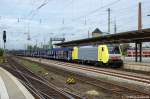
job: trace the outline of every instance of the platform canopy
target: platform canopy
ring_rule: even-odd
[[[57,46],[69,47],[74,46],[84,46],[89,45],[104,44],[108,44],[123,43],[134,43],[149,42],[150,40],[150,28],[146,28],[148,29],[142,29],[142,30],[140,33],[138,30],[132,31],[124,32],[113,34],[105,35],[98,37],[89,38],[76,40],[65,42],[54,44]]]

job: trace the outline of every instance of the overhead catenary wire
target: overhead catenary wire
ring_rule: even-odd
[[[133,5],[129,7],[122,8],[118,10],[116,12],[116,10],[112,12],[115,13],[117,12],[117,14],[119,10],[119,14],[120,12],[123,13],[124,13],[125,8],[127,11],[130,7],[134,9],[135,9],[134,5],[136,4]],[[98,16],[105,15],[105,13],[101,14],[96,15]],[[79,19],[77,20],[74,21],[76,22],[77,21],[81,21]],[[90,17],[88,16],[84,16],[88,18]],[[90,16],[93,16],[91,13]],[[98,12],[97,11],[97,13],[98,13]]]
[[[106,13],[102,12],[104,13],[100,12],[103,14],[97,14],[96,16],[94,15],[95,16],[91,15],[92,16],[94,17],[87,16],[86,17],[87,20],[89,24],[93,22],[89,22],[91,18],[92,20],[96,18],[93,18],[97,16],[97,17],[100,16],[108,14],[105,12]],[[73,22],[80,23],[78,22],[82,23],[83,20],[77,19],[79,20],[77,20]],[[124,7],[122,10],[121,8],[122,13],[125,13],[123,11]],[[117,10],[113,11],[113,13],[112,14],[116,12],[116,11]],[[126,9],[129,9],[129,7],[124,8]],[[70,21],[68,24],[71,23]],[[131,5],[131,7],[132,7],[132,6]],[[134,8],[134,7],[133,6],[133,8]],[[98,12],[97,11],[97,13],[98,13]],[[81,19],[82,19],[82,18],[81,17]],[[84,21],[85,21],[85,20],[84,19]]]
[[[75,21],[83,18],[86,17],[92,16],[94,14],[99,12],[104,9],[106,9],[110,7],[115,5],[116,4],[122,0],[117,0],[115,1],[110,3],[96,9],[88,13],[73,19],[71,20]],[[122,12],[126,9],[129,9],[129,7],[136,8],[132,6],[137,6],[139,5],[135,4],[133,5],[119,9],[114,11],[115,12]],[[147,2],[143,2],[141,3],[146,3],[147,5]],[[101,15],[101,14],[100,13],[100,15]]]
[[[45,0],[41,3],[43,4],[41,4],[35,9],[30,12],[28,16],[30,21],[28,21],[27,26],[27,31],[28,29],[27,36],[27,40],[31,40],[30,33],[30,29],[31,21],[38,11],[42,8],[49,3],[50,0]],[[41,18],[40,20],[40,25],[41,23]]]
[[[105,5],[94,10],[84,15],[78,17],[72,20],[75,21],[82,18],[89,16],[92,14],[93,14],[105,8],[107,8],[119,2],[120,1],[122,0],[115,0],[115,1]]]
[[[134,11],[135,13],[133,13],[133,15],[130,15],[130,16],[128,15],[126,17],[121,17],[121,18],[119,18],[120,22],[122,19],[128,19],[128,20],[131,20],[131,19],[133,20],[132,18],[135,18],[135,13],[138,13],[136,12],[136,8],[137,6],[132,8],[134,8]],[[127,13],[122,11],[121,11],[122,13]],[[126,8],[127,11],[128,9],[130,10],[129,8]],[[89,20],[88,20],[88,23],[89,23]],[[126,24],[124,24],[124,27]],[[118,25],[118,27],[121,25]],[[118,21],[118,19],[116,19]],[[125,21],[125,22],[127,22]],[[132,6],[131,6],[132,7]],[[131,17],[131,18],[130,17]],[[95,18],[94,19],[95,19]],[[97,22],[97,21],[96,21]],[[129,21],[128,21],[129,22]],[[128,24],[128,23],[127,23]],[[128,26],[127,26],[128,27]],[[136,26],[135,27],[136,27]]]
[[[121,20],[123,18],[125,17],[123,17],[118,19]],[[130,18],[128,16],[125,18]],[[135,6],[134,10],[136,8]],[[125,8],[128,9],[130,8]],[[122,12],[124,13],[123,10]],[[135,13],[136,13],[136,12],[135,11]],[[94,17],[94,19],[95,19],[95,18]]]
[[[89,20],[88,19],[88,21],[89,21]]]

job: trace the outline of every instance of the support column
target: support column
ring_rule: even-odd
[[[139,43],[140,51],[140,62],[142,62],[142,42]]]
[[[52,49],[53,48],[52,39],[51,37],[49,43],[49,48]]]
[[[110,8],[108,8],[107,12],[108,10],[108,33],[110,33]]]
[[[136,41],[135,46],[135,60],[137,63],[138,59],[137,61],[138,57],[138,52],[137,54],[138,50],[137,52],[138,48],[136,47],[138,47],[138,43]]]

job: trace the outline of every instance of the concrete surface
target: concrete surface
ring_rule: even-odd
[[[34,99],[34,98],[31,94],[18,80],[18,79],[11,74],[7,71],[0,67],[0,99]]]
[[[127,62],[135,62],[135,57],[124,57],[124,61]],[[142,62],[145,63],[150,63],[150,57],[142,57]],[[138,59],[139,61],[139,56]]]

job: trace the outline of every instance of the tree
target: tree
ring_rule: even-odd
[[[28,45],[27,48],[27,50],[32,50],[33,49],[32,45]]]
[[[0,48],[0,56],[3,56],[4,52],[4,50]]]

